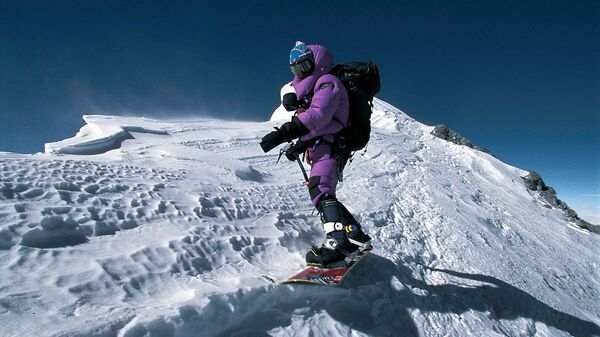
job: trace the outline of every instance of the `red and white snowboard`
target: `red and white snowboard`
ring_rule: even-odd
[[[352,262],[349,266],[345,266],[329,268],[325,268],[314,266],[308,266],[298,273],[285,280],[278,282],[270,278],[265,276],[266,279],[274,283],[286,284],[299,283],[321,285],[336,286],[342,282],[344,278],[364,257],[369,252],[365,252],[358,256],[356,261]]]

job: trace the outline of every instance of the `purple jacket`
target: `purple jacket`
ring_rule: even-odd
[[[303,79],[296,77],[292,80],[292,85],[295,89],[298,99],[307,98],[311,106],[305,111],[297,115],[298,118],[302,123],[310,132],[299,139],[306,141],[322,136],[331,142],[333,139],[333,135],[349,124],[349,103],[347,91],[338,78],[333,75],[329,74],[333,65],[333,59],[331,54],[325,47],[318,45],[308,45],[313,53],[315,61],[315,68],[311,74]]]

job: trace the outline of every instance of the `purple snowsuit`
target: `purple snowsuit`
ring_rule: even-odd
[[[338,179],[336,159],[332,154],[332,143],[334,139],[333,135],[349,124],[349,105],[348,94],[345,88],[338,78],[330,74],[333,64],[332,54],[325,47],[318,45],[309,45],[314,57],[315,65],[313,72],[308,76],[302,79],[295,76],[291,84],[295,89],[298,100],[306,99],[310,103],[310,107],[305,111],[300,113],[296,116],[310,132],[300,138],[303,142],[317,139],[315,145],[308,149],[308,155],[311,160],[310,180],[308,186],[312,203],[316,207],[321,197],[325,194],[334,196]]]

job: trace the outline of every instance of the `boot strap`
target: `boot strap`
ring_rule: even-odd
[[[344,229],[344,226],[339,222],[326,222],[328,223],[323,223],[323,229],[326,235],[330,233],[335,231],[339,231]]]

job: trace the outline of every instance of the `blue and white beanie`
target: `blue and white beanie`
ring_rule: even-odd
[[[305,43],[301,41],[297,41],[295,44],[294,48],[291,50],[290,55],[290,65],[292,65],[307,59],[314,61],[313,54],[311,50]]]

